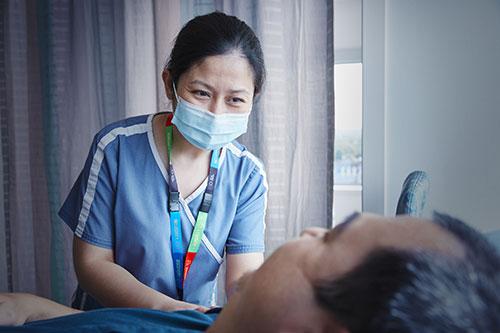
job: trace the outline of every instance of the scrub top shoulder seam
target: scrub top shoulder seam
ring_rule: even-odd
[[[148,124],[142,123],[125,126],[116,127],[100,138],[93,156],[91,167],[87,185],[83,199],[83,203],[80,212],[78,220],[78,224],[75,230],[75,234],[81,238],[83,234],[95,194],[101,166],[105,156],[105,150],[108,145],[115,141],[115,139],[122,135],[127,136],[146,133]]]

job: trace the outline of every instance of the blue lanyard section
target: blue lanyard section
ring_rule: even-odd
[[[183,286],[182,275],[184,258],[184,254],[182,244],[182,232],[181,221],[178,202],[177,205],[177,210],[172,209],[172,204],[174,200],[171,200],[172,196],[177,196],[177,203],[178,199],[179,192],[170,192],[169,201],[170,221],[172,252],[174,268],[176,285],[177,291],[181,299]]]
[[[168,176],[169,193],[168,208],[170,215],[172,253],[176,286],[179,299],[183,299],[183,291],[184,279],[191,264],[191,259],[186,267],[182,242],[182,226],[180,214],[180,195],[170,154],[172,146],[172,127],[167,120],[166,137],[169,163],[167,172]],[[211,155],[210,168],[207,185],[195,224],[190,240],[189,250],[193,260],[196,255],[205,229],[206,216],[211,206],[214,188],[219,165],[220,155],[218,151],[212,151]]]

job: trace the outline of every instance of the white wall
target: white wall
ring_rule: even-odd
[[[393,214],[403,178],[413,169],[427,170],[431,178],[431,188],[427,215],[434,209],[460,217],[484,231],[500,229],[500,0],[388,0],[379,2],[386,10],[377,16],[367,13],[364,6],[363,29],[365,33],[382,22],[385,26],[381,34],[370,39],[365,34],[364,43],[369,51],[374,49],[373,38],[383,40],[383,61],[373,61],[368,51],[363,58],[366,72],[382,67],[384,72],[375,78],[385,83],[384,96],[377,95],[370,97],[370,93],[380,88],[365,85],[365,106],[376,98],[384,100],[379,108],[364,110],[368,117],[374,114],[384,117],[384,122],[376,135],[369,131],[364,133],[364,141],[373,139],[371,151],[381,149],[383,166],[375,171],[379,177],[385,178],[383,208],[378,204],[381,194],[366,186],[370,179],[364,180],[366,206],[389,215]],[[365,5],[373,0],[364,0]],[[364,122],[365,128],[371,124]]]

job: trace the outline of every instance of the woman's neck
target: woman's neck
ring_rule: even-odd
[[[173,127],[173,145],[171,155],[172,153],[172,158],[179,162],[193,162],[200,159],[205,159],[209,156],[211,151],[207,150],[200,149],[189,142],[184,137],[174,125]]]

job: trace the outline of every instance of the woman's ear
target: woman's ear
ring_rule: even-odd
[[[174,95],[172,83],[172,78],[169,70],[168,69],[164,69],[162,73],[162,79],[163,79],[166,96],[171,100],[174,100]]]

